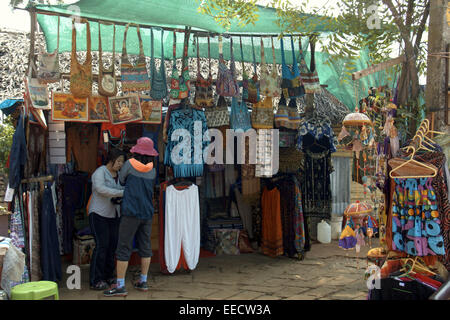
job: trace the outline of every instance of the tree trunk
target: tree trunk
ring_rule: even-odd
[[[446,83],[445,58],[433,55],[429,55],[427,63],[427,81],[425,99],[426,97],[426,108],[427,116],[431,116],[431,112],[435,112],[435,120],[434,129],[438,131],[449,131],[445,119],[445,109],[449,107],[445,104],[448,87],[448,83]],[[448,27],[446,15],[448,0],[431,0],[430,11],[430,17],[428,43],[428,54],[434,54],[442,53],[446,51],[446,37],[448,33]]]

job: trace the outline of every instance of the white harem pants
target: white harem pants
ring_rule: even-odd
[[[164,246],[165,260],[168,272],[173,273],[178,265],[181,253],[181,245],[182,245],[184,256],[187,264],[190,270],[194,270],[199,260],[200,250],[200,215],[198,186],[194,184],[188,188],[183,190],[178,190],[172,185],[166,188],[165,223],[165,233]]]

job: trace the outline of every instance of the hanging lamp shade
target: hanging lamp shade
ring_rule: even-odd
[[[372,123],[368,116],[366,114],[358,112],[347,114],[342,122],[343,126],[358,126],[371,125]]]

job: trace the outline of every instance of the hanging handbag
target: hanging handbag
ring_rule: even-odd
[[[252,127],[256,129],[269,129],[273,128],[274,124],[274,115],[272,103],[272,97],[265,97],[264,99],[257,103],[253,105],[251,116],[252,123]]]
[[[231,128],[235,130],[241,129],[246,132],[248,129],[252,128],[251,124],[250,113],[244,100],[239,103],[237,97],[232,97],[231,108],[230,118],[230,122]]]
[[[79,98],[85,98],[89,97],[92,93],[92,64],[91,45],[91,41],[90,26],[88,20],[82,19],[78,22],[86,24],[86,31],[87,47],[86,58],[84,64],[80,64],[78,61],[76,51],[76,37],[75,18],[72,21],[72,50],[71,57],[70,80],[70,90],[74,97]]]
[[[305,89],[301,79],[300,73],[297,62],[295,57],[294,48],[294,43],[291,35],[291,42],[293,61],[293,65],[292,72],[285,60],[283,39],[280,40],[282,57],[282,78],[281,87],[283,91],[286,98],[295,98],[303,96],[305,93]]]
[[[122,92],[150,91],[150,81],[147,70],[142,40],[141,38],[139,26],[134,24],[128,23],[125,28],[124,34],[122,54],[121,61],[121,74]],[[140,49],[138,60],[135,65],[130,62],[128,56],[126,46],[127,33],[130,26],[136,25],[139,44],[139,51]]]
[[[256,60],[254,48],[253,37],[251,37],[253,57],[253,61],[254,73],[253,77],[249,79],[245,71],[243,55],[243,50],[241,36],[240,39],[241,60],[243,72],[243,78],[242,85],[243,87],[242,100],[251,103],[257,103],[260,99],[259,83],[257,73],[256,64]]]
[[[301,60],[300,61],[300,73],[305,89],[305,93],[314,93],[321,92],[321,87],[317,71],[315,68],[315,51],[314,53],[315,44],[310,39],[311,51],[311,65],[310,69],[306,64],[302,47],[301,39],[300,37],[299,43]]]
[[[274,47],[273,42],[273,38],[271,38],[272,48],[273,64],[272,68],[272,72],[269,72],[267,64],[265,63],[264,50],[264,45],[261,37],[261,70],[260,87],[260,91],[261,95],[275,97],[281,97],[281,86],[276,63],[276,59]]]
[[[37,78],[40,83],[52,83],[60,81],[61,76],[60,72],[59,61],[59,53],[58,55],[59,47],[59,34],[60,22],[60,18],[58,15],[57,47],[53,53],[48,53],[43,49],[38,58],[38,67]]]
[[[176,64],[176,32],[174,32],[173,43],[173,66],[171,80],[171,86],[170,97],[173,99],[183,99],[189,97],[190,87],[189,67],[187,53],[188,55],[189,32],[185,33],[184,47],[182,65],[182,73],[180,77],[178,71]]]
[[[159,73],[157,72],[154,57],[154,43],[153,28],[151,28],[151,59],[150,63],[151,81],[151,88],[150,93],[151,97],[155,100],[162,100],[167,96],[168,92],[166,77],[165,67],[164,60],[165,62],[164,55],[164,45],[163,47],[164,40],[163,35],[164,31],[161,27],[161,61]]]
[[[208,128],[212,128],[216,127],[227,126],[230,124],[230,116],[228,110],[228,106],[223,96],[219,96],[219,98],[216,106],[208,108],[205,110],[205,114]]]
[[[282,92],[279,102],[277,112],[274,116],[275,127],[277,128],[281,127],[285,127],[288,125],[289,119],[289,114],[286,102],[286,100],[283,93]]]
[[[211,69],[210,48],[210,39],[208,35],[208,51],[209,73],[208,78],[205,80],[201,74],[200,65],[198,35],[197,37],[197,79],[195,89],[195,105],[203,107],[212,107],[214,104],[214,96],[212,84],[213,84]]]
[[[230,38],[230,58],[231,60],[230,65],[230,69],[227,68],[225,60],[223,58],[223,49],[222,36],[219,36],[219,66],[217,79],[216,84],[216,91],[218,95],[230,97],[239,95],[240,93],[239,87],[238,83],[235,78],[235,64],[233,52],[233,40],[234,39]]]
[[[25,82],[26,91],[26,95],[30,104],[30,107],[37,109],[50,110],[51,106],[49,99],[49,93],[47,84],[40,83],[38,79],[32,77],[32,71],[36,71],[35,65],[32,60],[30,64],[29,74]]]
[[[99,72],[98,89],[98,93],[103,96],[115,96],[117,93],[117,81],[115,73],[115,26],[113,23],[113,38],[112,61],[112,65],[108,68],[104,68],[102,57],[101,29],[101,23],[98,24],[99,34]]]

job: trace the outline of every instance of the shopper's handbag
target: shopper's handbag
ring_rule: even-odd
[[[273,38],[271,38],[272,48],[273,64],[272,68],[272,72],[269,73],[268,66],[265,62],[264,49],[264,45],[261,37],[261,70],[260,87],[260,91],[261,95],[275,97],[281,97],[281,89],[280,78],[278,74],[278,69],[277,69],[275,52],[273,42]]]
[[[251,124],[250,113],[246,104],[244,101],[238,102],[237,97],[232,97],[231,107],[230,120],[230,125],[232,129],[237,130],[242,129],[240,130],[246,131],[252,127]]]
[[[299,42],[300,50],[300,73],[304,86],[306,93],[314,93],[321,92],[321,87],[317,71],[315,67],[315,45],[312,39],[310,42],[311,50],[311,65],[309,69],[305,60],[301,42],[301,37]]]
[[[99,34],[99,69],[98,90],[98,94],[109,97],[110,96],[115,96],[117,93],[117,81],[115,73],[115,26],[113,23],[113,38],[112,61],[112,65],[108,68],[104,68],[102,57],[102,53],[101,30],[101,23],[98,24]]]
[[[210,47],[210,39],[208,36],[208,54],[209,72],[207,80],[201,74],[199,52],[199,42],[198,35],[196,40],[197,46],[197,79],[195,87],[195,99],[194,101],[197,106],[204,107],[212,107],[214,104],[214,99],[212,74],[211,70]]]
[[[243,87],[242,97],[243,101],[251,103],[257,103],[260,99],[260,91],[258,78],[257,73],[256,64],[256,60],[254,48],[253,37],[251,37],[253,57],[254,74],[252,78],[248,78],[248,76],[245,71],[242,42],[241,37],[240,38],[241,62],[242,63],[243,75],[242,87]]]
[[[216,127],[227,126],[230,124],[230,115],[228,110],[228,106],[223,96],[220,96],[219,98],[216,106],[205,109],[205,114],[208,128],[212,128]]]
[[[294,98],[301,97],[305,94],[305,90],[300,74],[297,61],[295,56],[294,47],[294,43],[291,35],[291,42],[293,62],[293,67],[291,71],[285,60],[283,39],[280,40],[281,44],[282,62],[282,78],[281,87],[286,98]]]
[[[142,40],[140,33],[140,30],[138,25],[128,23],[125,28],[124,34],[122,54],[121,61],[121,74],[122,92],[127,92],[150,91],[150,81],[147,69]],[[136,26],[139,43],[139,55],[138,60],[134,66],[129,60],[126,45],[127,33],[130,26]]]
[[[76,37],[75,18],[72,21],[72,48],[71,59],[70,82],[70,90],[74,97],[79,98],[85,98],[89,97],[92,93],[92,64],[91,45],[91,41],[90,26],[88,20],[82,19],[78,22],[86,24],[86,31],[87,47],[86,58],[84,64],[80,64],[78,61],[76,51]]]
[[[40,83],[52,83],[60,81],[61,76],[59,62],[59,57],[58,53],[59,49],[59,37],[60,21],[60,17],[58,16],[57,44],[57,48],[55,49],[53,53],[48,53],[44,50],[39,54],[38,59],[38,65],[37,78]]]
[[[173,43],[173,66],[171,80],[171,84],[170,97],[173,99],[183,99],[189,97],[190,87],[189,65],[188,62],[188,48],[190,32],[186,32],[185,35],[182,65],[182,72],[180,76],[176,64],[176,32],[174,32]]]
[[[257,103],[253,105],[251,117],[252,123],[252,127],[256,129],[269,129],[273,128],[274,124],[274,115],[272,103],[272,97],[265,97],[264,99]]]
[[[166,77],[165,67],[164,60],[165,62],[164,55],[164,45],[163,47],[164,39],[163,35],[164,31],[161,27],[161,61],[159,73],[156,69],[155,61],[154,56],[154,43],[153,28],[151,28],[151,59],[150,63],[151,81],[151,85],[150,96],[155,100],[160,100],[164,99],[168,95],[168,91]]]
[[[230,37],[230,52],[231,58],[230,65],[230,69],[227,68],[225,60],[223,58],[223,45],[222,38],[223,37],[219,36],[219,66],[217,79],[216,84],[216,91],[218,95],[226,97],[238,96],[240,92],[238,83],[235,77],[235,64],[233,52],[233,41]]]

